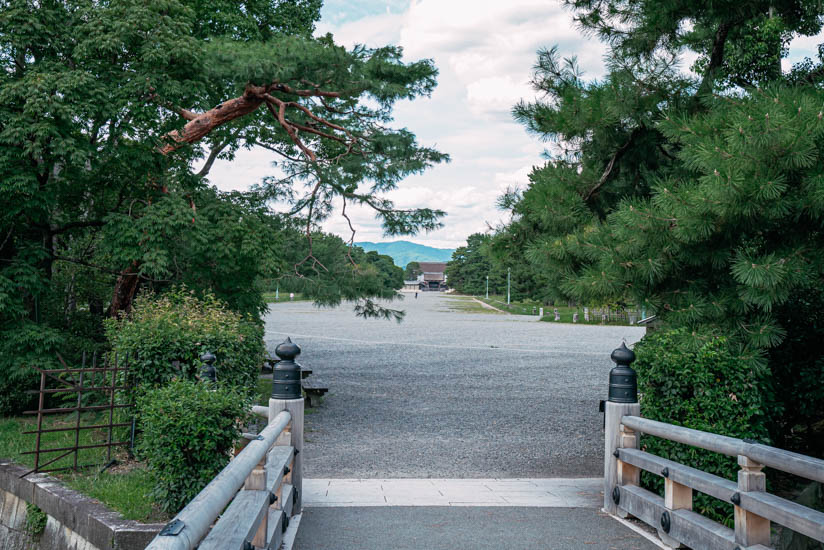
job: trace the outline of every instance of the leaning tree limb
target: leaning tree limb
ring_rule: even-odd
[[[177,106],[163,105],[187,121],[182,128],[167,133],[163,138],[163,143],[157,150],[163,155],[168,155],[186,145],[198,142],[220,126],[252,113],[264,104],[292,141],[312,164],[318,161],[317,155],[300,137],[299,132],[316,135],[320,138],[332,140],[348,145],[344,154],[353,153],[353,145],[358,139],[344,127],[316,115],[303,105],[293,101],[284,101],[271,94],[277,93],[306,98],[319,97],[326,111],[335,112],[325,101],[341,97],[342,92],[325,90],[313,83],[303,82],[312,89],[297,89],[283,83],[274,82],[264,86],[246,85],[243,95],[228,100],[200,114]],[[130,266],[119,273],[113,293],[110,309],[110,316],[129,311],[140,282],[140,264],[135,260]],[[312,266],[319,265],[325,270],[325,266],[317,260],[312,253],[311,219],[320,181],[312,191],[306,231],[310,246],[309,254],[300,264],[312,259]],[[325,131],[287,119],[287,112],[290,108],[301,112],[315,122],[331,130]],[[201,178],[207,174],[219,153],[229,144],[230,138],[215,146],[211,151],[203,168],[198,174]],[[342,132],[345,136],[335,135],[332,131]],[[189,200],[193,210],[195,206],[190,196]],[[164,185],[161,192],[169,192]]]

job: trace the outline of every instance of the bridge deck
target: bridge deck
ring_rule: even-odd
[[[591,508],[478,507],[323,507],[305,509],[295,545],[299,550],[502,550],[657,550],[657,546],[612,518]]]
[[[553,479],[304,479],[304,510],[295,548],[316,550],[377,549],[478,550],[493,549],[612,550],[652,550],[658,546],[611,517],[600,512],[602,479],[597,478]]]

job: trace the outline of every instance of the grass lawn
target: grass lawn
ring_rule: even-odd
[[[49,473],[73,489],[99,500],[111,508],[121,513],[125,518],[146,522],[164,522],[170,518],[155,505],[149,494],[153,486],[151,475],[141,463],[129,458],[124,448],[114,448],[112,456],[118,460],[118,464],[101,472],[102,466],[106,461],[106,448],[80,449],[78,456],[78,465],[94,465],[82,468],[77,472],[66,470]],[[34,467],[34,455],[23,453],[34,449],[35,435],[22,433],[36,428],[36,415],[0,418],[0,456],[30,467]],[[71,431],[45,432],[41,437],[41,448],[69,447],[75,445],[75,432]],[[51,429],[71,427],[76,424],[77,416],[73,413],[65,415],[49,415],[44,417],[43,427]],[[106,441],[107,430],[90,429],[80,431],[79,445],[95,444]],[[82,413],[81,425],[101,424],[108,422],[108,415],[101,413]],[[72,454],[43,468],[48,469],[73,465],[74,459]],[[115,429],[115,441],[128,440],[128,428]],[[41,464],[62,454],[58,452],[41,455]]]
[[[544,309],[544,316],[540,321],[549,322],[556,322],[554,319],[554,310],[556,306],[548,306],[536,301],[529,300],[519,301],[512,301],[508,306],[506,303],[506,296],[490,295],[489,299],[482,297],[478,297],[478,299],[495,307],[513,314],[528,315],[537,315],[542,306]],[[621,320],[613,320],[602,323],[600,316],[591,316],[590,321],[585,321],[583,307],[579,307],[557,306],[560,318],[561,323],[573,323],[573,314],[577,312],[579,316],[578,324],[598,325],[603,324],[625,326],[629,326],[628,322]]]
[[[459,295],[449,295],[448,306],[448,311],[457,311],[467,313],[500,314],[502,314],[494,309],[486,308],[473,299],[472,297]]]

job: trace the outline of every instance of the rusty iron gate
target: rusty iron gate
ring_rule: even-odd
[[[34,450],[21,453],[27,455],[34,454],[34,468],[20,477],[35,473],[40,473],[102,465],[108,466],[112,464],[112,448],[127,445],[132,449],[134,438],[134,417],[124,422],[115,422],[115,410],[132,408],[134,404],[132,396],[125,402],[117,402],[117,393],[128,391],[128,359],[121,363],[115,354],[110,361],[104,358],[98,367],[98,354],[92,354],[91,366],[87,366],[87,356],[84,351],[80,368],[70,368],[60,354],[56,354],[63,368],[59,369],[43,369],[32,365],[40,374],[40,388],[29,392],[38,394],[38,408],[24,413],[37,415],[36,429],[22,432],[35,435]],[[43,445],[43,433],[74,432],[74,441],[72,445],[49,448]],[[79,454],[82,449],[106,448],[106,463],[79,464]],[[72,427],[43,427],[44,417],[74,412],[76,419]],[[81,431],[94,430],[107,430],[104,442],[81,445]],[[108,412],[108,423],[83,424],[83,412]],[[70,395],[76,394],[75,398],[69,397],[68,401],[73,406],[61,407],[46,407],[46,396]],[[130,428],[130,435],[127,441],[114,441],[115,428]],[[59,467],[45,468],[72,454],[73,458],[69,465]],[[84,396],[89,397],[88,403],[84,403]]]

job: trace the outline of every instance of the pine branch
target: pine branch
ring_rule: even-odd
[[[643,125],[634,129],[628,138],[627,142],[618,148],[611,158],[597,184],[588,191],[584,197],[584,201],[589,201],[592,196],[605,184],[613,170],[615,164],[626,152],[643,129]]]

